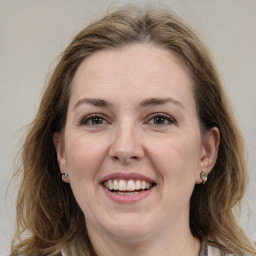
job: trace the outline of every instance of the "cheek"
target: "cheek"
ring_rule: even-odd
[[[151,161],[154,165],[154,169],[159,173],[160,181],[156,187],[163,202],[161,210],[167,215],[166,218],[170,218],[170,211],[173,217],[184,214],[187,214],[189,210],[189,204],[192,192],[193,192],[196,181],[196,173],[199,166],[201,140],[200,139],[200,135],[194,134],[189,135],[189,133],[174,133],[167,137],[152,143],[151,144],[155,146],[151,148]]]
[[[166,139],[160,143],[154,143],[154,156],[152,156],[155,165],[163,178],[163,182],[168,184],[175,189],[179,186],[194,185],[195,181],[196,173],[199,166],[200,156],[200,136],[197,134],[190,135],[178,134],[171,134],[173,135]]]
[[[66,152],[67,158],[67,167],[70,174],[70,182],[76,183],[90,184],[91,185],[95,183],[98,172],[103,161],[105,156],[106,152],[104,144],[96,139],[91,139],[87,136],[81,136],[71,137],[70,137],[66,144],[67,144]]]
[[[69,174],[70,184],[75,198],[80,207],[84,213],[88,217],[92,211],[93,206],[94,208],[95,200],[91,201],[93,197],[94,199],[99,188],[98,183],[98,176],[100,172],[101,167],[105,157],[106,148],[103,143],[102,143],[96,139],[91,139],[86,136],[78,136],[74,137],[70,136],[68,137],[66,150],[67,160],[67,166]]]

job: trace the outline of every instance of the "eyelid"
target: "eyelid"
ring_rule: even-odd
[[[103,124],[98,124],[98,126],[103,125],[110,122],[109,118],[104,114],[100,113],[93,113],[82,116],[78,121],[78,125],[87,125],[89,126],[93,124],[88,124],[88,120],[89,122],[92,118],[97,117],[102,118],[104,122]],[[164,125],[162,126],[171,124],[175,124],[178,122],[170,115],[165,113],[159,112],[155,112],[157,113],[153,113],[148,116],[145,123],[149,123],[153,118],[158,117],[162,117],[169,121],[169,124],[161,124]],[[95,126],[97,126],[96,124]]]
[[[174,119],[176,118],[174,118],[168,114],[160,112],[155,112],[157,113],[153,113],[148,116],[147,121],[148,122],[152,119],[156,117],[163,117],[170,121],[170,124],[175,124],[178,122]]]
[[[106,123],[110,123],[109,122],[104,114],[98,113],[91,113],[93,114],[89,114],[81,117],[78,122],[78,125],[89,125],[87,126],[92,125],[87,123],[87,122],[93,118],[96,117],[102,118]],[[100,125],[104,125],[105,123],[103,124],[98,124]]]

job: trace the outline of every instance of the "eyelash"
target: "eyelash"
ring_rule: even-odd
[[[107,122],[104,117],[105,116],[103,116],[100,114],[93,114],[86,116],[81,119],[78,124],[81,125],[102,125],[102,123],[100,124],[94,124],[88,122],[91,121],[95,118],[96,120],[96,118],[100,119],[104,122]]]
[[[161,125],[165,125],[176,124],[176,120],[170,116],[166,114],[162,113],[155,113],[151,115],[150,116],[150,117],[147,122],[148,122],[155,119],[156,120],[155,118],[160,118],[164,119],[165,122],[167,119],[168,123],[166,124],[161,124],[163,123],[159,124],[153,123],[151,124],[159,126]]]
[[[78,124],[81,125],[95,126],[99,125],[103,125],[107,123],[109,123],[108,122],[104,116],[100,114],[92,114],[87,116],[86,116],[81,119]],[[161,118],[161,121],[166,121],[169,123],[162,123],[158,124],[153,121],[155,123],[151,123],[152,124],[158,126],[164,126],[172,124],[176,124],[176,120],[169,116],[169,115],[162,113],[153,113],[155,114],[151,114],[145,123],[149,123],[151,122],[150,121],[155,119],[156,121],[156,118]],[[90,121],[93,122],[94,117],[96,119],[100,119],[102,123],[89,123]]]

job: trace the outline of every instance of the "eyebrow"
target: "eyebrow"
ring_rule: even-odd
[[[171,103],[180,107],[184,109],[185,111],[185,108],[183,104],[179,101],[175,99],[171,98],[150,98],[145,100],[144,100],[140,103],[140,107],[145,107],[158,105],[162,105],[167,103]]]
[[[111,105],[110,103],[104,100],[95,98],[96,99],[92,98],[84,98],[80,100],[75,104],[74,109],[78,107],[78,106],[83,104],[87,104],[99,107],[110,107]]]
[[[171,103],[185,109],[184,105],[179,101],[175,99],[171,98],[150,98],[144,100],[140,103],[140,107],[145,108],[145,107],[161,105],[169,103]],[[83,104],[88,104],[94,106],[105,108],[110,107],[113,105],[105,100],[94,98],[84,98],[80,100],[75,104],[74,109]]]

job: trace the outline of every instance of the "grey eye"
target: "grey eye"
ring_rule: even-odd
[[[158,114],[158,115],[153,116],[149,121],[150,124],[161,125],[166,125],[174,123],[173,119],[170,116],[162,114]]]
[[[107,122],[102,116],[98,115],[91,115],[87,116],[80,121],[79,124],[82,125],[99,125],[106,124]]]

